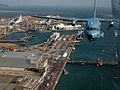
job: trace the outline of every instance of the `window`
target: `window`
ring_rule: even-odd
[[[93,30],[97,30],[97,28],[93,28]]]
[[[93,28],[90,28],[90,30],[93,30]]]
[[[88,30],[89,30],[89,26],[88,28],[85,29]]]
[[[100,30],[97,28],[87,27],[86,30]]]

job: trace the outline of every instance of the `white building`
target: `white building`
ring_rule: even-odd
[[[77,29],[81,28],[81,25],[74,25],[76,26],[69,25],[65,25],[62,23],[59,24],[58,25],[57,23],[56,28],[61,29],[70,30]]]

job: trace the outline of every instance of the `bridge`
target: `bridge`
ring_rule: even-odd
[[[86,65],[90,65],[103,66],[111,66],[118,65],[118,62],[114,61],[104,61],[104,62],[99,60],[95,61],[88,61],[74,60],[70,60],[66,63],[71,64],[79,64],[83,66]]]

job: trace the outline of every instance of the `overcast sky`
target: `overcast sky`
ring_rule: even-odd
[[[70,7],[74,6],[78,6],[76,7],[80,6],[84,7],[82,6],[86,7],[89,6],[87,7],[93,6],[93,1],[95,0],[0,0],[0,3],[3,4],[7,4],[19,6],[24,6],[22,5],[26,6],[30,6],[32,5],[36,6],[34,5],[39,6],[72,6]],[[97,0],[97,7],[103,7],[110,8],[111,6],[111,0]]]

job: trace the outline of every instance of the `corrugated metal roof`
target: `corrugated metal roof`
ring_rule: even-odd
[[[5,53],[4,57],[0,57],[0,67],[7,67],[20,68],[29,68],[30,67],[28,63],[27,65],[26,58],[26,57],[32,54],[33,53],[27,52],[9,52]]]

